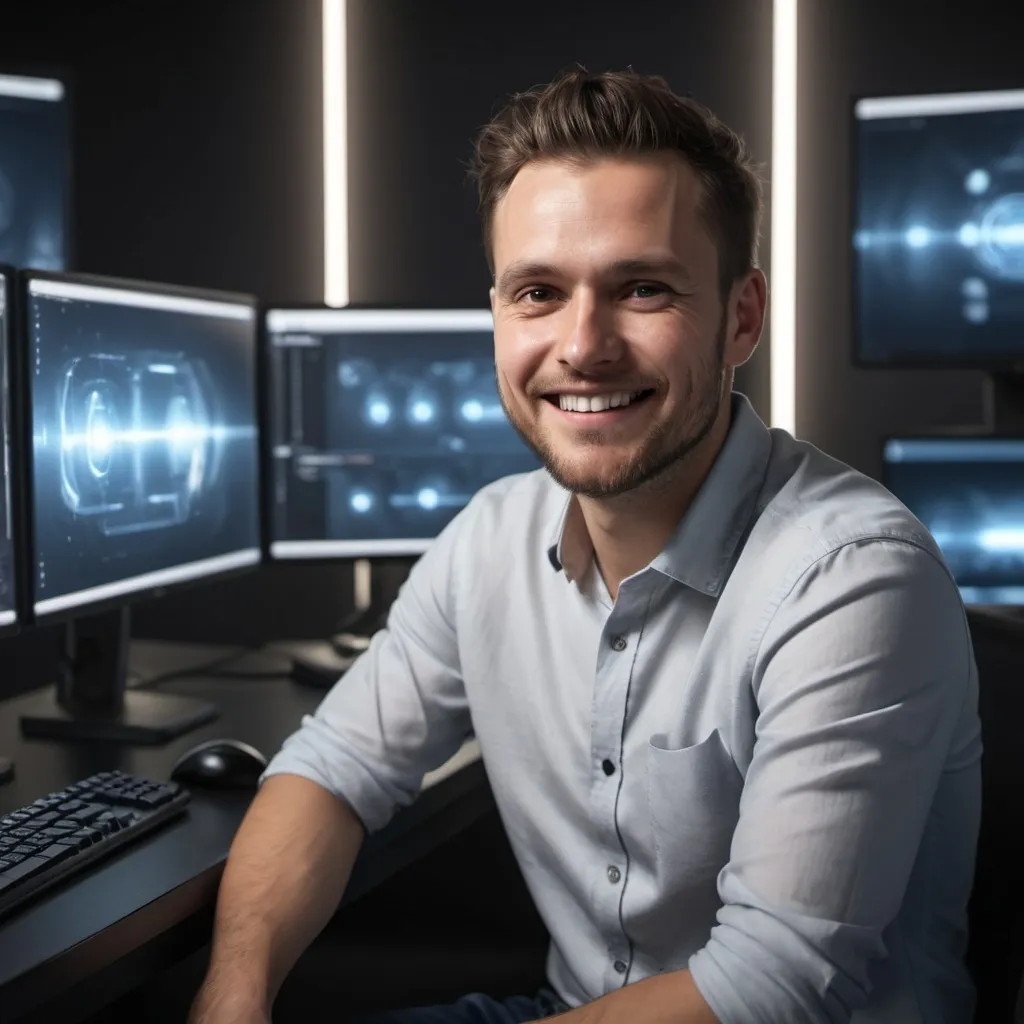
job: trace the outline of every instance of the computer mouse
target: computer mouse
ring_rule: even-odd
[[[259,779],[267,765],[267,759],[255,748],[241,741],[230,739],[215,739],[200,744],[182,755],[175,764],[171,773],[171,779],[190,787],[210,789],[255,789]]]

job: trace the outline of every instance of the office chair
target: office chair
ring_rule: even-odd
[[[984,747],[982,766],[982,816],[974,884],[969,909],[970,936],[966,958],[977,987],[978,997],[975,1021],[979,1024],[1024,1023],[1024,999],[1018,999],[1024,968],[1024,743],[1024,617],[972,607],[968,614],[979,673],[979,707]]]

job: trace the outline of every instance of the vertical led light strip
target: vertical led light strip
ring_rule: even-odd
[[[324,300],[327,305],[338,307],[347,305],[349,300],[348,179],[347,168],[347,85],[346,0],[322,0],[322,30],[324,198]]]
[[[771,424],[794,433],[796,418],[796,321],[797,157],[797,0],[774,0],[773,13],[771,224],[770,376]]]

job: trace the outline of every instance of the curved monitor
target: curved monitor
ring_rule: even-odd
[[[864,365],[973,367],[998,371],[1024,368],[1024,90],[859,99],[854,107],[853,235],[855,358]]]
[[[70,170],[70,141],[66,90],[61,82],[53,79],[0,74],[0,263],[53,271],[65,270],[68,265],[68,209]]]
[[[23,376],[28,396],[27,479],[33,552],[32,605],[37,619],[109,603],[258,564],[261,556],[256,375],[256,315],[254,302],[246,297],[169,289],[161,286],[84,277],[26,274],[24,278],[25,366]]]
[[[1024,605],[1024,438],[977,437],[945,437],[890,438],[884,445],[883,482],[921,521],[935,538],[959,586],[965,604]]]
[[[348,558],[420,554],[481,487],[501,477],[538,468],[540,463],[508,422],[497,393],[493,354],[493,321],[488,310],[273,309],[266,312],[270,445],[270,554],[279,559]]]

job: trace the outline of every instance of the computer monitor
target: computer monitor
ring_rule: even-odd
[[[488,310],[280,309],[266,311],[269,409],[270,500],[269,505],[270,555],[276,559],[368,558],[419,555],[481,487],[504,476],[538,468],[539,461],[508,422],[498,396],[495,379],[492,317]]]
[[[257,377],[257,315],[250,297],[176,289],[157,285],[64,275],[24,273],[21,385],[27,398],[25,439],[30,608],[37,622],[68,621],[69,652],[55,702],[22,720],[24,732],[34,735],[94,735],[155,743],[197,724],[196,715],[210,717],[213,706],[124,690],[128,602],[181,585],[251,568],[261,560]]]
[[[13,308],[14,271],[9,267],[0,266],[0,458],[3,470],[3,480],[0,492],[0,635],[16,629],[18,622],[15,580],[13,526],[11,499],[12,467],[11,463],[9,354],[11,342],[11,324]]]
[[[883,482],[922,522],[934,536],[960,588],[964,603],[987,605],[1024,605],[1024,439],[980,436],[890,438],[884,443]]]
[[[16,266],[52,270],[65,270],[69,263],[69,222],[70,140],[67,97],[64,85],[58,80],[0,73],[0,262]]]
[[[11,479],[12,475],[10,433],[9,378],[10,323],[12,318],[13,272],[10,267],[0,266],[0,458],[3,470],[2,492],[0,492],[0,635],[17,629],[18,621],[14,566],[13,521],[11,503]],[[13,765],[9,758],[0,756],[0,785],[13,778]]]

